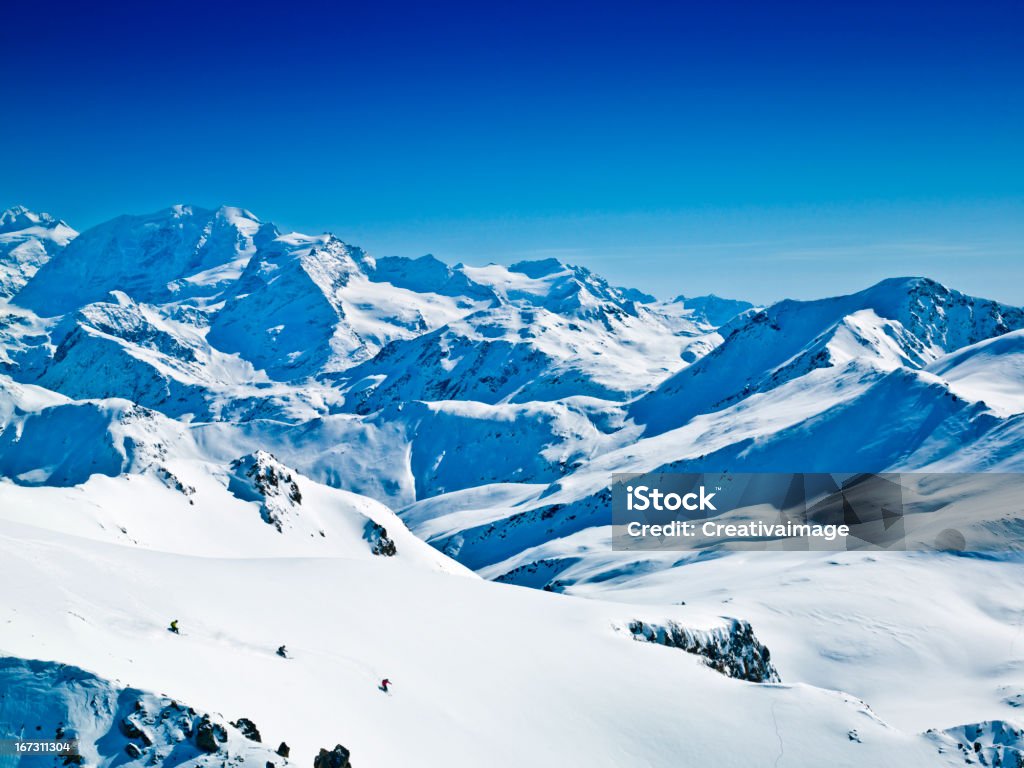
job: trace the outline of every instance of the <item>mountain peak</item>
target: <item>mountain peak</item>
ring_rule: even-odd
[[[38,213],[18,204],[0,213],[0,297],[9,298],[20,291],[42,266],[77,236],[77,232],[66,224],[47,213]]]
[[[908,292],[906,291],[923,290],[945,292],[951,291],[946,286],[934,279],[922,276],[903,276],[883,279],[868,289],[868,291],[887,289]]]
[[[220,220],[235,225],[240,225],[249,229],[258,229],[262,222],[255,214],[248,210],[237,206],[221,205],[216,208],[207,208],[190,204],[178,203],[149,214],[133,215],[119,217],[139,220],[158,221],[162,219],[179,220]]]
[[[258,229],[263,223],[257,216],[248,210],[240,207],[222,205],[216,209],[215,214],[216,217],[239,227],[244,227],[248,229]]]
[[[541,260],[526,260],[518,262],[508,267],[510,271],[522,274],[532,279],[537,279],[566,271],[570,268],[567,265],[555,258],[549,258]]]
[[[53,228],[62,224],[68,226],[46,212],[35,212],[22,205],[15,205],[0,213],[0,233],[14,232],[34,227]]]
[[[253,239],[260,233],[261,222],[244,209],[223,206],[215,211],[181,203],[149,214],[124,215],[90,228],[41,268],[32,280],[17,296],[17,302],[45,316],[61,314],[94,301],[103,300],[111,290],[122,290],[137,300],[160,303],[174,297],[208,294],[217,290],[227,276],[238,274],[240,263],[257,250]]]

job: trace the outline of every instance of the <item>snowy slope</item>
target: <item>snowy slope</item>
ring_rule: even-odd
[[[510,559],[550,540],[559,539],[591,526],[610,524],[609,485],[612,472],[692,471],[785,472],[796,466],[807,472],[880,472],[893,467],[922,470],[957,463],[957,471],[979,470],[1022,471],[1019,431],[1006,433],[1016,417],[1000,420],[982,403],[971,403],[953,395],[945,384],[929,373],[900,368],[890,371],[857,360],[838,368],[819,369],[765,393],[754,395],[721,411],[696,417],[684,426],[655,436],[626,441],[584,461],[574,472],[520,496],[514,506],[481,504],[479,520],[463,512],[446,524],[444,513],[419,532],[475,569]],[[455,512],[444,496],[416,503],[407,510],[410,519],[422,520],[418,505]],[[1001,433],[1013,441],[999,453],[989,450],[970,452],[974,445],[984,445]],[[528,563],[515,560],[516,568]]]
[[[414,402],[404,407],[401,414],[382,414],[386,417],[405,422],[411,448],[409,456],[410,470],[415,481],[416,498],[429,498],[439,494],[487,484],[502,479],[529,482],[557,479],[622,438],[601,418],[607,402],[583,398],[573,398],[554,403],[542,402],[496,406],[464,401]],[[487,462],[475,461],[480,445],[502,445]]]
[[[1000,415],[1007,416],[1024,412],[1024,331],[1016,331],[1002,336],[982,341],[962,348],[930,364],[927,369],[949,383],[951,390],[966,399],[985,403]]]
[[[919,553],[813,555],[749,553],[723,558],[695,558],[678,572],[665,563],[645,573],[635,566],[630,570],[620,557],[621,576],[612,580],[591,580],[603,568],[567,570],[568,593],[598,598],[657,604],[683,600],[694,610],[727,610],[750,619],[770,649],[783,680],[796,678],[828,688],[846,690],[870,702],[876,714],[903,729],[946,728],[962,720],[1020,720],[1020,696],[1024,690],[1024,668],[1020,637],[1024,610],[1018,598],[1024,576],[1019,559],[1004,561]]]
[[[308,765],[319,747],[341,743],[351,750],[353,763],[376,765],[514,766],[539,758],[558,764],[676,766],[681,758],[701,764],[726,758],[736,764],[763,764],[764,757],[784,755],[795,765],[816,765],[823,754],[835,765],[952,765],[931,738],[886,726],[861,700],[801,684],[763,685],[727,678],[684,650],[634,641],[627,624],[635,618],[655,625],[675,618],[707,634],[723,623],[681,607],[655,608],[574,599],[424,571],[382,558],[366,562],[344,559],[241,559],[199,558],[81,540],[9,523],[0,536],[0,569],[7,587],[0,620],[6,626],[0,651],[9,655],[64,660],[107,678],[159,693],[232,720],[243,716],[255,722],[267,744],[287,740],[296,763]],[[392,695],[383,694],[376,685],[385,675],[395,683]],[[280,659],[273,650],[286,642],[291,659]],[[179,621],[181,636],[165,630],[171,617]]]

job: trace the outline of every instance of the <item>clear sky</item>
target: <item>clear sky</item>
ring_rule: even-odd
[[[332,232],[379,255],[433,253],[446,260],[484,263],[554,255],[663,296],[715,292],[763,302],[848,292],[886,276],[923,273],[970,292],[1024,304],[1024,10],[1022,2],[641,2],[311,3],[296,0],[277,3],[8,3],[0,15],[0,207],[20,203],[58,215],[80,230],[123,212],[147,212],[179,202],[240,205],[289,229]]]

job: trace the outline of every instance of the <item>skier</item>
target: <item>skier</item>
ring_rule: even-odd
[[[171,622],[169,627],[169,631],[175,634],[180,634],[178,624],[178,620],[176,619]]]
[[[386,678],[382,680],[382,681],[379,687],[384,693],[389,693],[388,686],[392,684],[390,680]]]
[[[277,655],[283,658],[288,658],[287,653],[286,646],[282,644],[277,650]]]

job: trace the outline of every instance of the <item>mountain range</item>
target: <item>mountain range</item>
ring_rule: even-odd
[[[763,306],[716,296],[657,298],[553,259],[481,266],[449,265],[434,257],[375,257],[335,236],[284,232],[242,208],[177,206],[151,214],[122,216],[80,233],[50,215],[15,207],[0,215],[0,505],[6,579],[26,592],[4,602],[17,631],[1,642],[0,679],[41,679],[55,672],[20,660],[72,663],[76,670],[38,704],[39,717],[65,723],[79,711],[82,686],[117,700],[125,680],[231,717],[250,716],[296,736],[304,760],[334,743],[327,707],[343,712],[355,764],[414,765],[400,739],[424,745],[428,765],[517,765],[544,753],[567,765],[676,765],[678,756],[753,765],[784,741],[785,756],[830,756],[834,765],[947,765],[1024,755],[1024,734],[1011,720],[1024,695],[1024,665],[1013,645],[1021,572],[1013,558],[980,562],[936,554],[873,560],[862,555],[768,560],[726,553],[618,553],[610,551],[610,477],[613,472],[1024,472],[1024,309],[959,292],[925,277],[892,278],[853,293]],[[161,624],[185,616],[202,663],[174,679],[189,659]],[[265,650],[289,633],[303,651],[292,680]],[[997,636],[1010,648],[990,665],[959,663],[952,646],[981,654]],[[376,690],[345,695],[402,669],[393,713]],[[929,702],[910,703],[898,681],[932,673]],[[289,712],[258,685],[299,690],[307,709]],[[480,734],[504,728],[517,740],[502,757]],[[724,745],[739,711],[749,713],[749,733]],[[933,587],[873,600],[900,580]],[[678,704],[679,689],[699,690],[713,705]],[[191,741],[179,758],[201,764],[213,758]],[[175,733],[161,731],[163,741],[136,749],[173,753]],[[95,762],[115,760],[96,736]],[[934,609],[934,600],[956,602],[959,615]],[[223,667],[226,683],[218,688],[207,671]],[[135,692],[154,711],[170,704]],[[268,758],[248,745],[242,760]],[[118,728],[113,715],[89,728]]]

